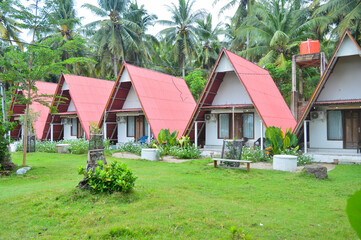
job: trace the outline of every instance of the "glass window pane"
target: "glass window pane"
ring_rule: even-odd
[[[134,137],[135,133],[135,117],[133,116],[128,116],[127,119],[128,119],[127,124],[127,136],[130,137]]]
[[[242,115],[243,121],[243,137],[250,138],[254,138],[253,133],[254,135],[254,123],[253,114],[244,114]]]
[[[328,139],[333,140],[341,140],[343,139],[342,118],[342,112],[340,111],[328,111],[327,118],[328,137]]]
[[[146,118],[144,116],[144,136],[147,136],[148,138],[148,126],[149,126]]]
[[[71,134],[72,136],[76,136],[77,134],[77,119],[76,118],[72,118]]]
[[[219,138],[229,138],[229,114],[219,114]]]

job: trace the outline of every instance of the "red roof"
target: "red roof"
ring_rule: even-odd
[[[89,139],[90,132],[89,127],[91,122],[98,123],[99,120],[104,110],[107,101],[115,82],[87,77],[66,74],[62,74],[59,81],[56,95],[67,97],[67,100],[59,99],[64,102],[58,106],[58,114],[55,115],[77,114],[80,122],[85,133],[86,138]],[[50,122],[56,122],[60,123],[60,119],[58,116],[55,121],[49,117],[47,124],[44,130],[43,138],[50,139],[49,130]],[[67,112],[70,102],[71,99],[77,112]],[[59,129],[54,129],[55,136],[55,140],[59,139],[61,132]],[[69,89],[68,93],[63,93],[62,88],[65,82]],[[53,106],[57,106],[54,98]]]
[[[103,112],[108,99],[115,82],[111,81],[79,76],[71,75],[64,74],[65,80],[69,88],[69,92],[72,99],[79,119],[81,123],[87,139],[89,139],[89,127],[91,122],[98,123],[99,120]]]
[[[189,120],[196,105],[195,101],[184,79],[179,78],[155,71],[150,70],[124,63],[120,72],[106,108],[107,113],[116,110],[122,109],[125,100],[130,88],[130,85],[126,86],[129,90],[121,93],[124,100],[113,103],[115,98],[119,99],[119,95],[115,96],[115,94],[120,94],[121,91],[116,91],[116,89],[120,89],[124,90],[126,83],[121,84],[120,79],[125,69],[127,70],[133,87],[137,95],[143,111],[154,135],[154,138],[157,138],[158,134],[161,129],[169,129],[171,132],[175,130],[179,131],[179,137],[183,135]],[[108,118],[106,122],[110,122]]]
[[[43,131],[49,111],[49,108],[37,102],[33,102],[33,104],[29,107],[34,110],[32,111],[34,112],[38,112],[39,116],[36,122],[36,125],[34,126],[36,130],[37,139],[41,139]],[[35,85],[38,90],[37,93],[39,95],[54,95],[56,90],[57,84],[55,83],[51,83],[47,82],[37,81]],[[16,103],[13,102],[16,101],[16,96],[12,101],[10,108],[11,112],[12,110],[14,114],[13,116],[17,115],[21,115],[23,114],[25,109],[25,105]],[[50,102],[52,98],[53,97],[48,97],[46,98],[42,98],[43,100],[47,100]],[[19,92],[20,95],[23,92]]]
[[[233,67],[239,79],[245,88],[252,102],[254,107],[258,113],[266,127],[274,126],[282,128],[284,130],[295,127],[296,122],[290,110],[268,71],[245,59],[223,48],[218,58],[206,85],[200,98],[192,119],[189,123],[188,128],[188,135],[192,130],[194,121],[199,120],[204,117],[204,113],[199,114],[200,109],[203,109],[209,107],[214,107],[212,104],[214,97],[219,88],[225,74],[224,72],[215,72],[217,68],[222,56],[225,55]]]

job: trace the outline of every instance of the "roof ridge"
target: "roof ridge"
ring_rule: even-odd
[[[250,61],[235,53],[230,51],[225,48],[224,47],[224,51],[227,53],[230,53],[236,56],[237,57],[242,59],[252,64],[262,70],[268,72],[267,70],[259,66],[251,61]]]
[[[127,63],[123,64],[126,66],[128,65],[134,67],[143,69],[147,71],[151,71],[156,73],[168,76],[178,79],[184,80],[183,78],[175,76],[161,72],[151,69],[149,69],[138,66]]]

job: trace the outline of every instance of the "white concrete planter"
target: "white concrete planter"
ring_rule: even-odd
[[[144,159],[152,161],[158,161],[160,158],[160,154],[158,149],[150,148],[149,149],[145,148],[146,149],[142,149],[141,156],[142,159]]]
[[[70,148],[70,144],[57,144],[56,147],[56,153],[68,153],[68,149]]]
[[[276,170],[284,171],[288,171],[293,172],[291,171],[296,171],[297,165],[297,156],[291,155],[274,155],[273,158],[273,169]]]

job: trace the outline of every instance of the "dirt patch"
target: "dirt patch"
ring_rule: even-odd
[[[251,163],[250,167],[254,169],[260,169],[269,170],[273,170],[273,166],[272,163],[266,162],[254,162],[256,163]],[[323,166],[327,168],[327,171],[330,171],[334,169],[336,165],[327,163],[315,163],[310,165],[318,165]],[[303,170],[304,166],[298,166],[296,171],[294,172],[300,172]],[[243,164],[242,166],[241,164],[240,168],[244,168]],[[213,163],[208,164],[211,165],[213,165]]]
[[[141,157],[137,155],[132,153],[122,152],[116,152],[118,153],[113,153],[112,156],[116,158],[136,159],[141,159]],[[160,161],[171,163],[180,163],[188,161],[190,161],[190,159],[178,159],[172,156],[164,156]]]

